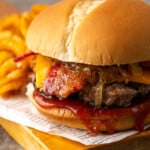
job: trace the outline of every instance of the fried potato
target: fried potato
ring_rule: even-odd
[[[9,59],[3,63],[0,67],[0,78],[5,78],[6,75],[16,69],[17,67],[16,63],[12,60],[14,59]],[[0,82],[1,82],[1,81],[0,80]]]
[[[9,94],[9,93],[14,91],[18,91],[18,89],[19,89],[23,86],[21,85],[26,83],[25,79],[21,79],[23,78],[19,79],[20,82],[17,81],[19,80],[14,80],[2,86],[0,86],[0,94],[1,96],[5,96]]]
[[[0,66],[6,61],[14,56],[13,54],[8,51],[4,50],[5,51],[0,51]]]
[[[33,5],[30,11],[26,12],[24,12],[21,14],[15,14],[6,17],[1,20],[0,21],[0,94],[1,96],[6,95],[11,92],[14,91],[18,91],[23,87],[24,87],[28,80],[28,77],[32,70],[34,66],[34,62],[35,56],[29,56],[29,58],[23,59],[17,62],[14,61],[16,57],[19,57],[31,51],[27,48],[25,40],[26,40],[26,35],[28,27],[29,26],[31,22],[38,13],[47,7],[47,5]]]

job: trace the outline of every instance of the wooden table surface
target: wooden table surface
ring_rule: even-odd
[[[41,132],[37,131],[37,130],[26,127],[23,126],[7,120],[0,118],[0,125],[17,141],[24,149],[29,150],[59,150],[63,149],[68,150],[78,150],[85,149],[98,150],[96,149],[103,150],[148,150],[150,149],[150,130],[148,131],[146,131],[149,136],[145,136],[145,132],[144,132],[133,137],[132,138],[130,137],[122,141],[114,143],[107,145],[87,146],[84,145],[77,142],[72,141],[64,138],[62,137],[51,135]]]

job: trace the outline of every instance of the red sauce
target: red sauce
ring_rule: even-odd
[[[30,52],[26,53],[22,55],[15,58],[14,59],[15,62],[17,62],[21,61],[26,58],[30,56],[37,55],[33,52]]]
[[[37,104],[46,109],[57,108],[64,108],[68,109],[73,112],[76,116],[80,118],[80,119],[87,128],[87,129],[93,133],[97,133],[101,125],[105,126],[109,134],[110,133],[111,134],[115,132],[113,125],[117,120],[119,118],[127,115],[134,116],[135,116],[135,129],[139,131],[142,131],[144,128],[144,121],[146,117],[150,114],[150,97],[145,98],[143,101],[143,103],[140,103],[134,106],[131,106],[127,108],[104,109],[95,109],[91,106],[87,104],[84,103],[84,102],[72,99],[63,100],[53,99],[48,99],[41,95],[40,94],[38,91],[34,91],[34,93],[33,95]]]

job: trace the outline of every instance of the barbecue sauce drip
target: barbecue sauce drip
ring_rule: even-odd
[[[78,117],[91,133],[96,133],[98,132],[100,127],[103,126],[105,126],[107,130],[108,133],[111,134],[115,132],[115,129],[113,128],[113,124],[120,118],[128,115],[135,116],[135,125],[134,125],[136,130],[141,131],[144,129],[144,123],[145,119],[150,113],[150,96],[146,98],[143,99],[143,103],[140,103],[136,105],[126,108],[103,109],[95,109],[91,106],[81,101],[75,99],[71,99],[63,100],[61,101],[56,98],[49,99],[45,97],[38,91],[34,91],[33,95],[36,102],[39,105],[45,109],[60,108],[64,108],[68,109],[74,113],[74,115]]]

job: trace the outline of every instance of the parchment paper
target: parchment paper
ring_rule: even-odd
[[[81,143],[86,145],[103,144],[114,142],[118,141],[129,136],[137,133],[137,131],[132,130],[118,133],[110,135],[108,134],[103,134],[101,133],[97,135],[92,135],[86,131],[72,128],[61,125],[57,123],[51,122],[53,121],[48,121],[46,117],[39,113],[36,108],[32,105],[31,101],[26,97],[21,95],[17,95],[19,96],[14,96],[6,99],[2,98],[0,98],[0,117],[10,120],[23,125],[26,126],[34,128],[38,130],[46,132],[46,133],[58,135],[64,137]]]

